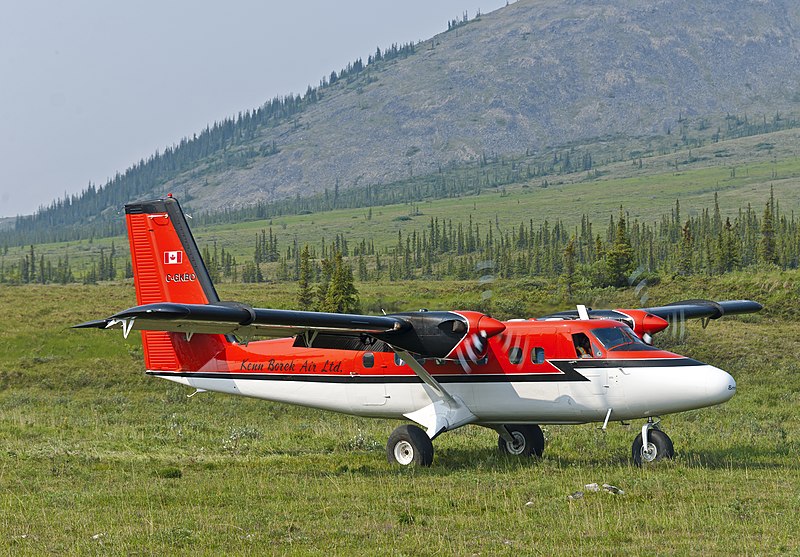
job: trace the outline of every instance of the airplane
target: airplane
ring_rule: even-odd
[[[632,459],[636,466],[674,457],[673,441],[661,429],[655,417],[724,403],[736,393],[736,382],[730,374],[713,366],[654,347],[651,336],[684,319],[712,320],[728,315],[760,311],[762,305],[750,300],[722,301],[693,300],[642,309],[592,310],[580,305],[576,309],[533,319],[514,319],[503,322],[476,311],[419,311],[376,316],[257,308],[219,298],[178,201],[171,194],[164,198],[127,204],[125,209],[138,305],[104,319],[78,324],[76,328],[121,329],[126,339],[131,331],[141,331],[146,373],[194,388],[196,392],[214,391],[368,417],[408,420],[389,435],[386,450],[390,464],[431,466],[434,455],[433,440],[440,434],[474,423],[497,431],[499,451],[510,455],[541,457],[546,445],[541,424],[601,423],[604,431],[610,422],[646,419],[632,445]]]

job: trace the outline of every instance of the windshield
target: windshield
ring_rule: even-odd
[[[625,326],[623,327],[598,328],[591,331],[593,334],[606,349],[610,351],[617,350],[652,350],[653,348],[645,343],[635,335],[631,329]]]

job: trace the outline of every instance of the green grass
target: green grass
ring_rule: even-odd
[[[383,445],[395,424],[210,393],[187,397],[191,390],[144,376],[138,339],[123,340],[118,332],[68,330],[68,325],[106,315],[133,303],[132,286],[0,287],[0,438],[0,553],[19,555],[58,554],[126,554],[149,555],[248,554],[535,555],[618,554],[799,555],[800,527],[794,517],[800,502],[800,416],[800,320],[797,316],[798,272],[754,274],[735,274],[716,281],[692,280],[670,281],[648,288],[653,304],[696,296],[751,297],[768,304],[763,314],[713,322],[704,330],[695,322],[683,340],[666,334],[659,340],[672,349],[729,370],[738,380],[738,395],[722,406],[665,417],[662,425],[676,443],[676,460],[641,470],[630,466],[630,445],[642,421],[628,427],[612,424],[605,434],[594,425],[546,427],[547,447],[542,461],[520,461],[497,454],[495,433],[472,425],[437,437],[435,465],[429,469],[398,469],[387,465]],[[483,286],[464,283],[401,283],[394,285],[359,285],[366,305],[403,309],[463,307],[480,302]],[[526,315],[563,307],[557,288],[531,281],[493,284],[495,302],[514,297]],[[285,286],[267,285],[254,288],[224,286],[222,295],[266,306],[290,307],[292,295]],[[628,305],[633,297],[629,291],[583,291],[594,304]],[[566,496],[593,482],[614,484],[625,494],[589,493],[571,502]]]

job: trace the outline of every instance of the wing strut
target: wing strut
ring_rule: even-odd
[[[445,431],[451,430],[476,421],[477,417],[473,414],[461,398],[448,392],[409,352],[392,346],[393,349],[424,383],[430,387],[439,398],[428,405],[413,412],[404,414],[404,416],[426,428],[427,435],[432,439]]]

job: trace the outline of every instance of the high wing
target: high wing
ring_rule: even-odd
[[[627,317],[627,313],[633,311],[642,312],[668,320],[681,319],[717,319],[725,315],[729,315],[758,312],[764,307],[757,302],[749,300],[736,300],[716,302],[709,300],[696,299],[677,302],[665,305],[634,310],[620,309],[587,310],[588,316],[593,319],[602,319],[623,320]],[[577,319],[581,316],[577,310],[569,310],[546,315],[542,319]]]
[[[406,330],[411,326],[408,322],[394,317],[312,312],[255,308],[239,303],[193,304],[164,302],[132,307],[103,320],[91,321],[74,326],[74,328],[123,328],[130,323],[130,330],[146,330],[209,334],[233,334],[245,337],[270,337],[275,338],[291,336],[313,330],[324,332],[359,334],[395,333]]]
[[[637,309],[626,309],[598,310],[586,309],[565,311],[552,314],[539,318],[544,320],[559,319],[607,319],[619,321],[626,324],[641,338],[648,342],[650,337],[654,334],[665,329],[671,324],[683,323],[688,319],[701,319],[704,327],[708,324],[710,319],[718,319],[724,315],[729,315],[758,312],[764,307],[756,302],[748,300],[735,300],[718,302],[698,299],[682,301],[661,306]],[[585,311],[584,317],[580,316]]]
[[[211,334],[234,335],[243,338],[277,338],[306,334],[307,345],[311,346],[316,333],[330,333],[348,336],[366,336],[383,341],[395,348],[428,357],[457,359],[461,353],[480,354],[485,348],[485,339],[500,333],[506,328],[502,323],[486,315],[476,312],[423,311],[377,316],[255,308],[235,302],[219,302],[211,304],[197,304],[162,302],[133,307],[104,319],[81,323],[73,328],[121,329],[126,337],[133,330],[174,332],[188,334]]]
[[[254,308],[238,303],[188,304],[184,303],[161,302],[133,307],[107,318],[79,324],[74,328],[121,328],[126,337],[133,330],[184,333],[189,338],[194,334],[216,334],[246,337],[284,337],[303,334],[306,346],[312,346],[318,332],[347,336],[362,336],[383,341],[406,361],[410,367],[435,393],[433,401],[428,405],[405,416],[424,426],[431,438],[444,431],[472,422],[477,419],[461,398],[450,393],[413,358],[412,353],[434,358],[447,358],[461,361],[476,360],[484,355],[487,347],[487,339],[502,332],[506,326],[489,316],[476,312],[430,312],[426,311],[376,316]]]
[[[725,315],[729,315],[758,312],[764,307],[760,304],[750,300],[736,300],[716,302],[708,300],[696,299],[698,300],[688,300],[651,308],[643,308],[642,311],[670,320],[681,319],[717,319]]]

